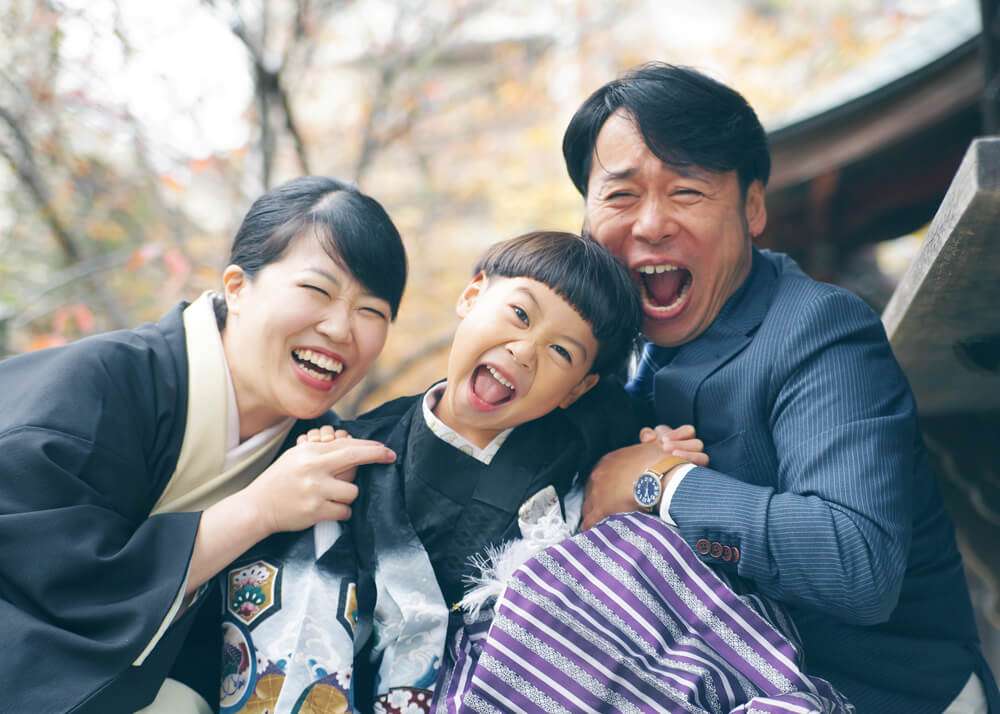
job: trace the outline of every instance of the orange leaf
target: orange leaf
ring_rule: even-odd
[[[44,334],[33,337],[28,346],[28,351],[34,351],[59,346],[66,344],[65,338],[55,334]]]

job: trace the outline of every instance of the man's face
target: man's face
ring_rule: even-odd
[[[751,236],[761,233],[766,222],[763,186],[755,181],[743,199],[736,172],[716,173],[694,167],[670,168],[650,151],[629,115],[619,110],[606,121],[597,138],[586,198],[586,227],[592,237],[624,261],[641,289],[644,316],[643,333],[655,343],[666,347],[684,344],[699,336],[710,326],[727,300],[745,280],[751,265]]]

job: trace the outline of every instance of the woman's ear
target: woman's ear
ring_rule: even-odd
[[[228,265],[224,271],[222,276],[224,297],[226,302],[228,314],[239,314],[239,299],[242,291],[248,283],[248,278],[244,270],[240,267],[236,265]]]
[[[486,290],[488,282],[486,275],[481,271],[475,275],[462,292],[456,305],[456,313],[459,318],[465,318],[469,313],[480,295]]]
[[[573,387],[563,400],[558,404],[561,408],[566,409],[595,386],[599,380],[599,375],[595,373],[590,373],[583,378],[577,385]]]

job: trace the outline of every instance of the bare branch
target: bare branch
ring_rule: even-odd
[[[289,96],[285,88],[279,81],[278,84],[278,95],[283,113],[285,117],[285,124],[288,131],[292,138],[302,173],[307,174],[311,174],[310,164],[308,156],[308,151],[301,132],[296,122]]]
[[[76,242],[57,215],[51,202],[49,190],[38,170],[33,148],[16,117],[4,107],[0,106],[0,117],[9,127],[19,150],[20,160],[4,146],[0,143],[0,152],[10,165],[12,169],[33,199],[39,212],[51,231],[64,255],[65,261],[71,263],[80,260],[81,254]]]

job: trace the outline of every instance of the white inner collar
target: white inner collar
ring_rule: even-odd
[[[479,448],[442,421],[433,412],[443,395],[446,388],[446,380],[434,385],[425,393],[422,404],[422,410],[425,422],[429,428],[436,436],[450,445],[486,465],[490,463],[514,428],[509,428],[501,432],[484,447]]]

